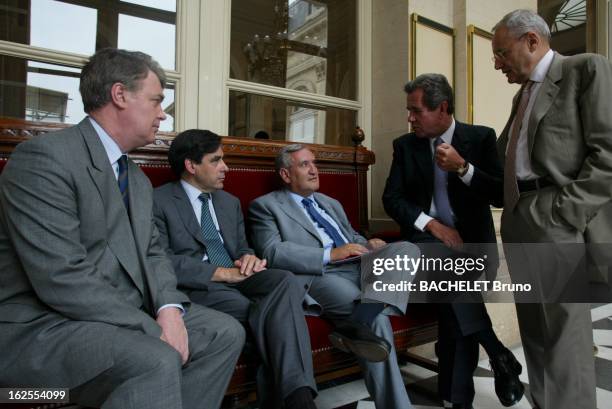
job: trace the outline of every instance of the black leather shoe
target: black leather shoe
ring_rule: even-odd
[[[506,407],[514,405],[522,399],[524,392],[524,386],[518,378],[522,371],[522,367],[511,352],[507,350],[490,360],[491,367],[494,373],[495,383],[495,391],[501,403]]]
[[[329,339],[333,346],[345,352],[351,352],[357,356],[366,360],[374,362],[379,362],[387,359],[391,348],[389,342],[373,333],[371,329],[363,324],[350,321],[344,321],[336,325],[335,329],[329,334]]]

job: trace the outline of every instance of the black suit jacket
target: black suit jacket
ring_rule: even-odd
[[[452,145],[460,155],[475,167],[474,175],[469,186],[462,182],[456,173],[448,172],[448,188],[449,200],[456,218],[456,228],[465,243],[497,243],[490,206],[503,207],[503,173],[496,150],[496,138],[494,130],[488,127],[468,125],[456,121],[455,131],[453,135]],[[428,215],[433,195],[434,173],[434,163],[429,139],[417,137],[413,132],[397,138],[393,143],[394,151],[392,164],[383,195],[383,202],[386,212],[400,225],[402,237],[410,241],[420,241],[425,235],[414,227],[414,223],[422,211]],[[489,254],[497,259],[497,253],[495,248],[495,254]]]

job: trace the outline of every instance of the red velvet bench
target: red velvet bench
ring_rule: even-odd
[[[310,145],[317,158],[320,170],[321,192],[331,195],[342,203],[353,226],[367,235],[368,231],[367,192],[366,174],[369,166],[374,163],[374,154],[361,146],[355,148],[324,145]],[[278,187],[274,169],[274,158],[279,149],[287,142],[254,140],[242,138],[225,137],[223,141],[226,162],[231,169],[225,183],[225,190],[239,197],[244,212],[252,200]],[[407,352],[407,348],[434,341],[437,335],[437,324],[435,315],[427,305],[410,305],[406,317],[391,317],[395,338],[395,344],[400,360],[413,362],[436,371],[435,363]],[[334,349],[327,339],[332,325],[320,318],[307,316],[316,379],[318,383],[357,373],[359,369],[353,356]],[[174,134],[159,134],[155,143],[133,152],[130,156],[149,177],[154,187],[175,179],[165,157]],[[33,136],[60,128],[66,125],[27,122],[18,120],[0,119],[0,172],[6,163],[14,147],[20,142]],[[255,388],[256,358],[243,355],[238,362],[227,392],[224,407],[237,408],[255,399]]]

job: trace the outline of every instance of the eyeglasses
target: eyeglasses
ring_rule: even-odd
[[[528,33],[524,33],[513,42],[512,42],[510,46],[506,48],[499,49],[493,52],[493,57],[492,55],[491,60],[494,64],[495,63],[499,61],[505,60],[510,50],[514,45],[522,40]]]

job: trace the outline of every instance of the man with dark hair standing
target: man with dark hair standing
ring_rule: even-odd
[[[593,354],[593,332],[587,287],[590,281],[604,283],[608,277],[609,259],[596,257],[598,251],[583,253],[603,244],[608,254],[612,240],[612,109],[609,96],[612,89],[612,64],[602,55],[582,54],[566,57],[550,49],[550,30],[543,18],[531,10],[516,10],[506,15],[495,25],[492,46],[495,68],[502,71],[510,83],[522,84],[521,89],[515,98],[511,115],[498,141],[498,150],[504,164],[504,209],[501,221],[501,233],[512,279],[517,281],[528,280],[539,297],[516,305],[518,319],[527,363],[531,396],[539,409],[592,408],[596,406],[595,372]]]
[[[190,304],[186,296],[177,290],[174,271],[161,246],[152,213],[152,188],[146,176],[125,154],[155,140],[155,135],[165,115],[161,107],[165,77],[159,65],[146,54],[114,49],[104,49],[95,54],[82,70],[80,90],[88,117],[76,126],[24,142],[15,149],[0,178],[0,270],[3,276],[0,288],[0,382],[2,386],[70,388],[70,400],[86,406],[120,409],[218,408],[244,341],[244,330],[224,314]]]
[[[494,274],[498,266],[498,255],[490,204],[501,205],[498,192],[502,171],[496,156],[495,133],[491,128],[467,125],[453,119],[453,91],[445,77],[439,74],[423,74],[406,84],[408,119],[413,131],[396,139],[393,143],[394,151],[392,164],[383,195],[383,202],[386,212],[400,225],[403,239],[423,244],[423,254],[429,254],[440,245],[442,252],[451,255],[465,243],[494,243],[483,247],[480,251],[487,255],[489,277]],[[511,406],[523,397],[523,386],[518,378],[522,367],[509,350],[502,345],[493,331],[490,319],[482,302],[439,304],[439,338],[436,348],[440,366],[439,389],[442,398],[453,403],[453,408],[470,408],[475,393],[472,375],[477,365],[479,343],[484,347],[490,358],[495,377],[495,390],[503,405]]]
[[[162,243],[172,261],[177,275],[179,289],[183,290],[193,302],[227,313],[247,325],[253,338],[274,392],[270,394],[260,378],[259,390],[260,407],[271,408],[311,409],[316,407],[312,398],[316,395],[309,338],[302,307],[305,290],[287,270],[266,269],[266,261],[256,257],[248,246],[240,202],[236,197],[222,190],[226,174],[229,170],[224,161],[220,136],[205,130],[188,130],[179,134],[172,143],[168,156],[171,167],[180,180],[157,188],[154,193],[155,201],[154,212]]]

